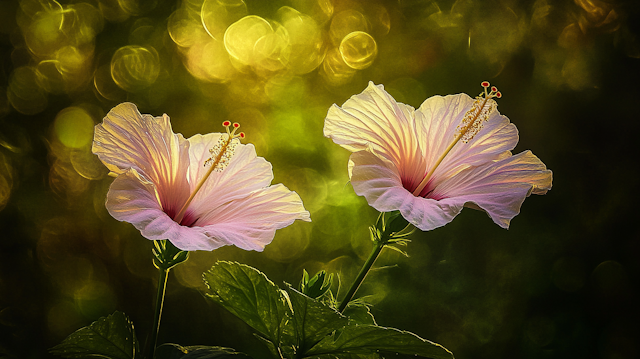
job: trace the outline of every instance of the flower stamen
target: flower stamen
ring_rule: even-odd
[[[436,169],[441,163],[447,155],[459,141],[467,143],[481,130],[484,124],[488,119],[492,111],[497,107],[497,103],[492,98],[502,98],[502,95],[495,86],[491,87],[488,81],[485,81],[480,84],[484,88],[484,92],[478,95],[473,103],[471,108],[465,114],[461,124],[457,127],[454,139],[428,172],[413,193],[414,196],[418,196],[427,184]],[[487,90],[490,87],[490,91]]]
[[[227,133],[222,135],[215,146],[209,150],[211,157],[205,161],[204,166],[210,165],[210,167],[206,174],[202,177],[185,203],[174,219],[175,222],[180,223],[184,217],[187,208],[213,171],[220,172],[227,167],[235,152],[235,148],[240,141],[237,139],[245,139],[244,131],[236,134],[236,132],[240,126],[237,122],[232,124],[230,121],[224,121],[223,125],[226,129]],[[229,130],[232,125],[233,130]]]

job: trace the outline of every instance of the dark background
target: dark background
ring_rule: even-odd
[[[429,96],[464,92],[473,95],[480,92],[480,82],[487,79],[504,93],[498,107],[521,131],[516,153],[530,148],[554,173],[554,187],[547,195],[528,198],[508,231],[497,227],[484,213],[466,208],[452,223],[430,232],[414,234],[406,258],[393,251],[385,251],[358,294],[366,297],[379,324],[407,330],[446,346],[459,358],[584,358],[627,359],[640,357],[639,263],[638,194],[640,47],[637,39],[640,9],[637,1],[601,0],[550,1],[279,1],[267,2],[247,0],[244,6],[227,6],[227,14],[216,1],[72,1],[0,0],[0,356],[14,358],[48,358],[47,350],[77,329],[119,309],[130,317],[142,342],[151,328],[157,274],[151,262],[151,244],[129,224],[117,222],[107,214],[103,204],[111,179],[90,151],[93,127],[116,103],[132,101],[145,113],[171,115],[174,131],[186,135],[221,131],[224,119],[241,122],[248,139],[274,167],[275,180],[300,193],[313,221],[282,229],[262,254],[228,247],[211,252],[195,252],[171,273],[159,341],[190,345],[225,345],[256,355],[260,345],[244,324],[205,298],[201,274],[217,260],[234,260],[257,267],[278,284],[299,282],[303,267],[313,274],[321,268],[339,274],[343,294],[371,248],[367,228],[378,214],[350,189],[346,168],[349,153],[322,136],[323,121],[329,106],[362,91],[369,80],[382,84],[399,101],[417,107]],[[270,22],[271,32],[236,26],[238,37],[223,38],[225,28],[245,15],[255,15],[252,25]],[[349,43],[339,46],[352,31],[363,31]],[[242,38],[260,42],[250,50],[242,45]]]

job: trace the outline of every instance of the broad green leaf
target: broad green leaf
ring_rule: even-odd
[[[126,316],[127,315],[117,311],[111,315],[99,319],[87,327],[82,328],[71,334],[61,343],[49,350],[52,354],[68,358],[84,358],[91,357],[117,359],[134,359],[138,353],[138,345],[133,325]]]
[[[218,261],[209,271],[204,273],[204,279],[209,289],[207,296],[238,317],[273,343],[279,345],[283,328],[291,314],[291,309],[285,292],[280,289],[261,272],[251,267],[235,262]]]
[[[339,357],[343,359],[343,355],[376,353],[385,354],[404,354],[436,359],[453,359],[453,354],[441,345],[423,339],[412,333],[392,328],[388,328],[371,325],[350,325],[341,330],[340,333],[324,339],[304,355],[308,357],[331,358]]]
[[[289,287],[288,293],[293,309],[293,321],[295,328],[295,334],[298,346],[302,352],[308,349],[333,332],[347,325],[348,319],[339,313],[334,309]]]
[[[275,358],[281,358],[280,352],[281,353],[282,353],[282,349],[279,353],[278,347],[275,346],[274,343],[260,335],[256,333],[254,333],[254,337],[264,344],[268,349],[269,353]],[[294,340],[283,339],[284,342],[291,342]],[[284,335],[282,336],[286,338],[286,332],[282,334]],[[288,355],[287,358],[289,357]]]
[[[349,318],[350,324],[365,324],[376,325],[375,319],[371,313],[368,305],[362,303],[358,303],[350,302],[343,313],[347,317]]]
[[[155,359],[250,359],[252,358],[243,353],[237,352],[233,349],[229,348],[214,346],[189,346],[185,347],[175,344],[164,344],[156,348]]]

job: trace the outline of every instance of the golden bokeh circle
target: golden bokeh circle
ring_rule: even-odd
[[[278,14],[282,22],[282,24],[289,34],[289,40],[291,48],[288,65],[291,70],[296,74],[303,74],[311,72],[319,66],[324,59],[326,49],[323,38],[323,33],[317,23],[313,18],[298,11],[292,8],[284,6],[278,10]]]
[[[350,33],[342,39],[339,48],[340,53],[345,63],[350,67],[357,70],[361,70],[371,66],[377,55],[378,51],[376,42],[372,36],[365,32],[359,31]]]
[[[288,33],[282,26],[276,23],[271,23],[263,18],[253,15],[249,15],[237,21],[228,27],[224,36],[224,44],[227,51],[233,58],[242,65],[255,67],[258,69],[273,71],[278,70],[284,67],[288,61],[288,54],[290,50]]]
[[[185,65],[190,73],[195,77],[203,81],[216,82],[226,82],[232,79],[237,74],[229,59],[229,56],[222,42],[212,38],[206,41],[190,47],[186,53],[186,58]]]
[[[130,45],[119,48],[114,54],[111,61],[111,75],[115,83],[121,88],[129,92],[136,92],[146,88],[153,84],[158,77],[161,68],[159,56],[156,50],[152,47],[148,46],[146,47],[134,45]]]
[[[119,87],[114,81],[111,75],[110,65],[104,65],[97,68],[94,73],[94,77],[93,81],[95,90],[97,94],[103,97],[108,100],[113,101],[123,101],[126,96],[126,92]]]
[[[68,107],[59,112],[55,119],[54,126],[54,131],[56,136],[61,143],[67,147],[75,149],[84,147],[90,144],[93,138],[94,121],[90,115],[83,109],[79,107]]]
[[[247,6],[243,0],[204,0],[202,5],[201,16],[202,25],[207,33],[213,38],[222,41],[224,37],[224,34],[228,26],[247,15],[248,11]]]
[[[90,146],[86,146],[85,148],[75,149],[70,152],[70,161],[73,167],[78,174],[83,177],[90,180],[98,180],[107,175],[108,171],[96,155],[92,154]]]
[[[7,92],[7,97],[10,104],[19,112],[26,115],[34,115],[44,110],[48,104],[48,100],[46,95],[39,85],[36,71],[34,67],[23,66],[14,70],[9,79],[9,84]]]
[[[65,40],[65,34],[61,31],[64,23],[64,12],[62,8],[45,11],[38,11],[26,29],[24,29],[24,38],[27,46],[32,53],[39,56],[47,56],[53,53]]]
[[[342,39],[350,33],[357,31],[361,31],[365,32],[369,31],[369,24],[367,18],[359,11],[352,9],[347,9],[336,14],[332,19],[329,30],[329,36],[332,42],[337,45],[342,41]]]

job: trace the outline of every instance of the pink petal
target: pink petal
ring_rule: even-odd
[[[196,219],[224,204],[231,201],[249,196],[252,192],[265,188],[271,183],[273,176],[271,164],[264,159],[256,155],[255,147],[251,144],[238,144],[228,166],[219,172],[214,170],[191,203],[188,210]],[[208,150],[216,145],[222,134],[213,133],[205,135],[196,135],[188,139],[190,144],[189,151],[191,165],[189,169],[189,180],[192,191],[209,169],[210,165],[204,166],[205,161],[212,156]]]
[[[310,221],[309,212],[305,210],[301,200],[297,193],[291,191],[282,184],[278,184],[256,192],[247,197],[230,202],[216,209],[197,221],[194,226],[200,226],[209,237],[217,239],[247,250],[254,250],[261,251],[273,240],[276,230],[291,225],[296,219]],[[216,248],[197,248],[210,250]],[[202,243],[193,243],[195,247]]]
[[[552,187],[552,173],[531,151],[526,151],[519,154],[491,163],[465,171],[441,183],[434,191],[434,196],[447,196],[440,202],[455,204],[466,204],[470,207],[478,207],[487,212],[494,222],[504,228],[508,228],[511,219],[517,215],[524,200],[531,194],[544,194]]]
[[[168,239],[181,250],[196,250],[200,249],[211,250],[226,245],[233,244],[208,235],[203,227],[188,227],[179,225],[163,211],[156,197],[155,186],[141,177],[134,168],[116,177],[108,192],[106,206],[109,212],[115,219],[133,224],[145,238],[155,240]]]
[[[329,109],[324,126],[324,135],[343,147],[353,152],[367,149],[392,162],[397,166],[403,178],[413,178],[425,173],[419,165],[423,162],[416,137],[414,125],[414,108],[410,106],[397,102],[385,91],[383,85],[374,85],[371,81],[367,88],[360,94],[353,96],[343,104],[342,108],[334,105]]]
[[[430,198],[417,197],[403,188],[397,171],[392,164],[366,151],[359,151],[351,155],[350,159],[353,163],[352,185],[356,193],[365,197],[370,205],[381,212],[399,210],[405,219],[420,229],[425,231],[434,229],[450,222],[465,206],[484,210],[501,227],[508,228],[511,219],[517,215],[524,200],[529,194],[544,194],[551,188],[552,174],[539,159],[529,151],[462,172],[444,182],[433,191],[432,196],[445,198],[438,200]]]
[[[147,115],[141,115],[133,103],[123,103],[113,108],[104,119],[103,123],[97,125],[95,129],[94,141],[92,150],[111,171],[119,175],[130,169],[135,169],[138,174],[155,185],[158,195],[166,213],[176,213],[189,195],[189,188],[186,178],[187,169],[189,164],[188,151],[188,142],[180,135],[175,135],[172,131],[168,116],[154,117]]]
[[[433,180],[427,189],[422,192],[426,193],[444,179],[448,178],[469,167],[476,166],[508,156],[518,141],[518,134],[515,125],[511,124],[507,117],[500,115],[498,111],[494,109],[480,131],[467,143],[459,141],[447,155],[431,177]],[[416,112],[416,131],[422,152],[425,156],[426,172],[433,166],[453,141],[464,116],[475,101],[466,94],[444,96],[434,96],[426,100]],[[417,182],[419,183],[426,173],[423,173]],[[416,186],[406,186],[411,190],[415,188]]]
[[[157,198],[156,189],[153,183],[149,182],[139,175],[135,169],[131,169],[119,175],[112,183],[107,194],[106,207],[110,214],[117,220],[132,223],[147,239],[166,239],[176,223],[164,212]]]
[[[381,212],[399,210],[405,219],[423,231],[430,230],[444,225],[450,222],[463,209],[463,203],[459,204],[444,203],[440,201],[415,196],[403,187],[398,172],[392,164],[366,151],[360,151],[352,154],[350,158],[354,165],[351,182],[355,192],[365,197],[370,205]]]

